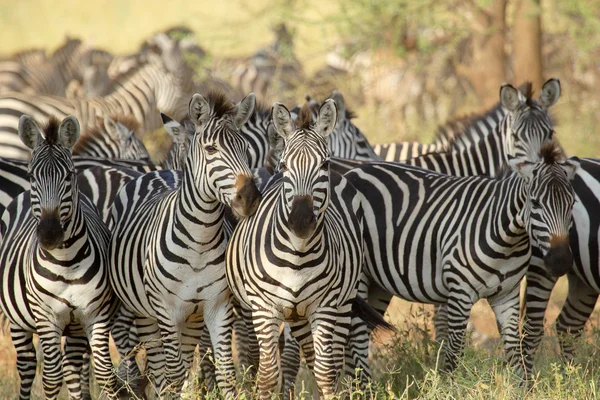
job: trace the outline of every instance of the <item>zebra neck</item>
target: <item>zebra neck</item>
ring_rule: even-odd
[[[212,248],[214,241],[218,239],[223,233],[223,221],[225,208],[224,204],[217,199],[215,195],[208,187],[206,180],[206,175],[205,166],[203,162],[198,163],[193,161],[192,157],[188,156],[184,168],[182,182],[178,190],[175,213],[175,226],[181,226],[187,231],[189,235],[196,243],[196,247],[201,251],[203,247]]]
[[[509,177],[499,181],[494,195],[489,198],[491,215],[490,222],[496,227],[490,227],[490,232],[497,231],[497,233],[502,235],[506,243],[515,244],[522,242],[523,238],[528,235],[526,223],[527,186],[524,180],[515,173],[513,173]]]

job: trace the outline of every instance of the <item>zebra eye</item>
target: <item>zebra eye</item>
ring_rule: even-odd
[[[533,208],[537,209],[541,208],[541,204],[536,200],[535,199],[531,199],[531,203]]]
[[[281,172],[286,172],[288,170],[287,165],[284,161],[280,161],[279,168]]]
[[[326,171],[329,170],[330,164],[329,160],[324,162],[323,162],[321,166],[321,169]]]
[[[206,150],[207,154],[212,155],[216,153],[217,152],[217,148],[215,146],[211,145],[207,145],[205,148],[205,152]]]

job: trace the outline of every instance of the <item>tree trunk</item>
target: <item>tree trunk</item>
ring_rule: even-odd
[[[473,12],[475,16],[472,21],[474,33],[472,37],[472,56],[471,63],[464,72],[471,82],[480,100],[482,107],[489,107],[499,101],[499,89],[502,83],[506,81],[505,54],[505,21],[507,0],[494,0],[485,8],[474,6]]]
[[[531,81],[535,90],[539,91],[543,83],[542,52],[541,43],[542,37],[540,0],[518,0],[515,13],[513,32],[514,81],[515,85],[519,85],[526,81]]]

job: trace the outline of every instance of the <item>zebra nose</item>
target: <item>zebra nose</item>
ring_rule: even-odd
[[[316,218],[313,209],[313,201],[312,196],[308,195],[302,196],[294,196],[289,217],[289,227],[296,236],[302,239],[306,239],[311,236],[316,228]]]
[[[234,214],[239,217],[245,217],[253,215],[257,209],[261,199],[261,193],[257,188],[254,181],[251,176],[239,175],[236,180],[235,186],[237,189],[235,194],[231,202],[231,207]]]
[[[558,236],[553,234],[550,241],[550,248],[548,252],[544,257],[544,265],[548,272],[553,276],[558,277],[564,275],[572,268],[573,262],[573,256],[569,245],[568,236],[564,235]]]
[[[64,237],[64,232],[61,223],[58,210],[54,210],[50,211],[42,210],[42,214],[37,227],[37,234],[39,245],[44,249],[50,251],[58,247],[63,243]]]

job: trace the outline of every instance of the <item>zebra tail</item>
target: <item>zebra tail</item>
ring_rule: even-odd
[[[353,315],[358,317],[366,323],[369,330],[373,330],[377,328],[383,329],[392,332],[396,331],[395,327],[384,319],[382,315],[378,312],[371,306],[365,300],[358,295],[353,301],[352,306],[352,311]]]

